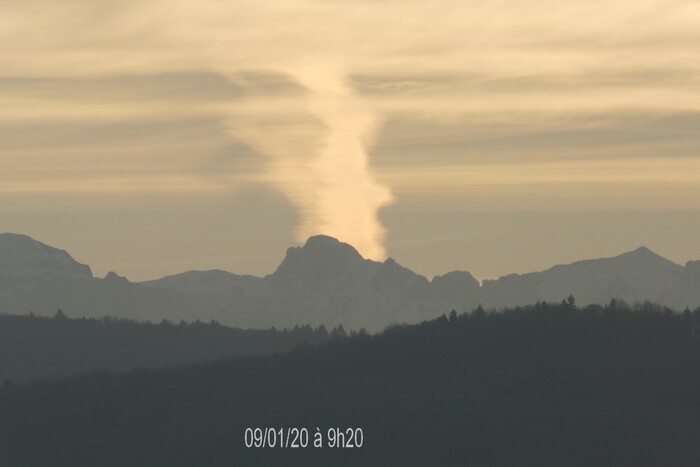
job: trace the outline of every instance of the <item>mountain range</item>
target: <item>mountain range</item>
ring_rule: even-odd
[[[572,294],[579,305],[608,303],[613,298],[633,302],[648,300],[676,309],[693,308],[700,306],[700,261],[690,261],[683,267],[643,247],[611,258],[585,260],[528,274],[513,274],[480,283],[467,271],[453,271],[430,280],[400,265],[392,258],[379,262],[365,259],[350,245],[324,235],[310,237],[302,247],[289,248],[284,259],[273,273],[264,277],[233,274],[222,270],[192,271],[143,282],[133,282],[111,271],[103,278],[94,277],[89,266],[77,262],[67,252],[44,244],[24,235],[0,233],[0,312],[25,314],[52,315],[60,308],[69,316],[101,317],[107,315],[141,320],[200,321],[216,320],[223,324],[245,328],[292,327],[305,324],[377,331],[392,323],[413,323],[436,317],[451,310],[465,311],[480,306],[491,308],[531,304],[540,301],[559,301]]]

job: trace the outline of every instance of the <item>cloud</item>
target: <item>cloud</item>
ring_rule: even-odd
[[[386,254],[383,243],[385,232],[377,217],[379,209],[392,201],[390,191],[376,181],[370,170],[367,150],[378,124],[376,116],[345,82],[345,76],[334,69],[318,65],[307,67],[300,65],[289,71],[306,90],[306,94],[300,97],[299,104],[306,111],[298,115],[286,115],[281,119],[277,113],[256,112],[253,118],[249,112],[233,113],[229,122],[231,135],[269,157],[265,180],[286,194],[301,214],[301,222],[295,230],[297,240],[302,242],[311,235],[320,234],[332,235],[351,243],[366,257],[382,260]]]
[[[8,76],[0,77],[0,93],[30,98],[40,97],[69,100],[86,100],[109,101],[117,99],[125,99],[143,101],[163,100],[190,101],[233,100],[242,96],[245,90],[220,74],[208,72],[195,72],[167,72],[151,74],[133,74],[68,77],[56,76],[51,77],[19,76]]]
[[[0,125],[0,159],[3,169],[0,175],[0,191],[10,205],[10,197],[40,196],[44,206],[65,205],[58,198],[82,194],[104,200],[105,197],[132,197],[137,195],[166,197],[186,193],[192,196],[205,196],[222,195],[243,189],[255,183],[255,175],[261,171],[263,159],[249,147],[230,139],[218,118],[202,118],[150,120],[146,119],[107,121],[24,121]]]
[[[369,255],[383,256],[383,230],[377,212],[393,199],[391,193],[418,192],[439,195],[450,186],[484,186],[482,176],[493,177],[493,197],[522,203],[521,178],[570,180],[581,194],[597,179],[632,187],[641,182],[634,167],[637,159],[661,161],[670,156],[674,158],[658,180],[650,167],[639,172],[651,191],[673,193],[656,201],[670,204],[693,192],[681,187],[700,179],[692,164],[698,158],[696,136],[672,132],[664,119],[635,124],[635,115],[680,116],[699,113],[700,35],[700,4],[689,0],[601,1],[468,2],[452,0],[438,2],[408,1],[244,0],[233,2],[179,0],[139,2],[129,0],[100,2],[30,0],[0,5],[0,122],[118,120],[219,118],[232,148],[245,144],[260,161],[258,174],[248,174],[248,180],[269,184],[286,195],[302,214],[296,238],[312,233],[330,233],[358,244]],[[608,192],[643,207],[648,200],[640,189]],[[571,188],[546,182],[546,194],[562,200]],[[630,161],[624,168],[592,161],[620,158]],[[529,171],[514,163],[519,157],[538,162]],[[420,173],[417,167],[435,165],[437,169]],[[634,145],[635,138],[649,145]]]
[[[700,126],[700,113],[681,113],[608,112],[601,113],[570,115],[543,115],[526,121],[516,118],[498,120],[468,116],[446,122],[440,122],[408,115],[396,116],[387,120],[382,129],[381,136],[372,148],[371,155],[375,168],[383,170],[412,167],[418,168],[464,165],[474,166],[506,164],[530,164],[572,161],[604,162],[616,159],[673,158],[687,158],[690,165],[700,152],[700,140],[696,131]]]

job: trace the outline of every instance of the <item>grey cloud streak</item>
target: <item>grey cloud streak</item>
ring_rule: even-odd
[[[700,113],[635,113],[622,112],[586,115],[534,116],[530,122],[481,119],[476,116],[468,116],[448,122],[436,123],[430,120],[401,115],[388,120],[383,128],[382,136],[371,150],[373,164],[378,168],[439,166],[472,165],[507,163],[530,163],[546,161],[563,161],[575,159],[591,161],[630,158],[696,158],[700,153]]]

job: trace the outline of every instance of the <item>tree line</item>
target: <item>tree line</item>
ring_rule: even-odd
[[[480,307],[467,313],[453,312],[417,325],[394,325],[377,335],[355,335],[346,339],[329,339],[317,345],[301,345],[285,354],[227,359],[175,369],[141,370],[122,373],[99,371],[63,379],[4,385],[0,390],[0,460],[1,465],[105,466],[358,465],[406,466],[421,465],[538,466],[700,466],[700,345],[697,332],[700,310],[673,311],[650,303],[629,305],[619,301],[579,309],[572,297],[559,303],[544,303],[495,311]],[[244,446],[245,429],[252,427],[307,427],[310,431],[361,427],[365,438],[361,449],[249,449]]]
[[[53,318],[44,317],[0,314],[0,382],[7,380],[19,382],[41,377],[51,377],[98,369],[123,370],[139,368],[158,368],[189,364],[229,357],[265,354],[287,351],[302,343],[318,344],[328,339],[346,336],[342,326],[328,331],[325,327],[297,326],[292,329],[247,330],[223,326],[214,320],[206,323],[197,321],[188,323],[184,321],[174,324],[164,320],[157,324],[123,319],[107,316],[101,319],[69,318],[59,309]]]

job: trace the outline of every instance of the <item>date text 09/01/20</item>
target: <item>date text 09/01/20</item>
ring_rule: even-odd
[[[311,447],[316,448],[361,448],[364,442],[364,434],[362,428],[342,428],[332,427],[324,432],[317,428],[310,433],[307,428],[286,427],[274,428],[267,427],[259,428],[246,428],[244,438],[246,448],[286,448],[295,449]]]

